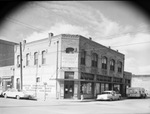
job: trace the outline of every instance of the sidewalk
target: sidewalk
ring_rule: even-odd
[[[78,99],[52,99],[50,100],[46,99],[48,100],[43,101],[45,100],[37,100],[37,102],[42,103],[46,104],[44,103],[48,104],[46,103],[51,104],[57,104],[70,103],[81,103],[92,102],[96,102],[96,99],[82,99],[84,100]],[[126,100],[128,98],[126,97],[122,97],[121,101],[122,100]]]
[[[93,102],[97,100],[93,99],[82,99],[84,100],[76,99],[52,99],[50,100],[38,100],[35,102],[44,103],[54,103],[52,104],[59,103],[72,103],[79,102],[77,103],[82,102]]]

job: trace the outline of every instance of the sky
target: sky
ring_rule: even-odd
[[[91,37],[93,41],[95,41],[101,44],[106,46],[110,46],[112,49],[117,50],[125,55],[125,71],[127,71],[137,75],[145,75],[150,74],[150,64],[149,60],[150,56],[149,49],[150,51],[150,24],[148,19],[146,15],[140,9],[129,2],[121,1],[29,1],[21,7],[16,8],[12,13],[7,16],[1,25],[0,32],[0,39],[2,39],[19,43],[26,39],[28,43],[35,40],[42,39],[48,37],[48,33],[52,32],[54,35],[65,34],[78,34],[84,36],[88,38]]]

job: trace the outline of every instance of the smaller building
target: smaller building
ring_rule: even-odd
[[[0,91],[4,91],[8,89],[9,88],[13,88],[14,86],[14,66],[7,66],[5,67],[0,67]]]
[[[8,41],[2,40],[0,38],[0,91],[4,91],[8,89],[9,88],[15,87],[14,86],[14,48],[16,44],[16,43]]]
[[[132,73],[130,72],[124,71],[124,80],[125,88],[123,94],[124,92],[123,96],[126,96],[126,89],[130,87],[131,87],[131,85]]]
[[[132,75],[131,86],[132,87],[141,87],[145,88],[148,94],[150,95],[150,75]]]

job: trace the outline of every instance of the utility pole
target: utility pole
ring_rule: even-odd
[[[22,68],[22,43],[20,41],[20,76],[21,84],[21,88],[20,88],[22,91],[23,87],[23,81]]]

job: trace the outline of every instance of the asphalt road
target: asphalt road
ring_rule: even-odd
[[[78,101],[62,100],[43,101],[25,100],[23,99],[19,100],[10,98],[4,99],[5,98],[0,98],[0,114],[108,114],[106,113],[115,114],[132,114],[136,113],[141,114],[147,113],[146,114],[150,113],[150,100],[149,98],[145,99],[128,99],[117,101],[82,101],[76,100]]]

